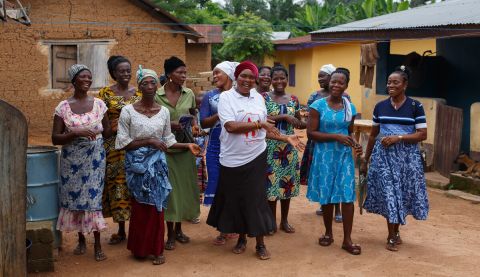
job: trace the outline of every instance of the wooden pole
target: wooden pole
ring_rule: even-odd
[[[0,99],[0,276],[26,276],[26,181],[26,155],[28,140],[27,122],[23,114],[18,110]]]

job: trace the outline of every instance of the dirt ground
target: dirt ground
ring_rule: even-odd
[[[107,245],[108,238],[117,229],[109,219],[109,228],[102,236],[103,248],[109,259],[100,263],[93,260],[93,235],[89,235],[87,254],[83,256],[74,256],[72,252],[76,241],[76,235],[72,233],[64,234],[63,250],[59,252],[54,273],[31,275],[35,276],[232,276],[416,276],[480,276],[480,269],[478,265],[480,258],[480,206],[458,199],[447,198],[442,191],[429,190],[431,209],[428,221],[416,221],[409,217],[407,225],[400,229],[404,243],[396,253],[385,250],[386,234],[386,224],[382,217],[371,214],[360,215],[357,208],[355,214],[353,236],[355,242],[361,244],[364,252],[359,256],[352,256],[341,249],[342,233],[341,224],[334,224],[335,243],[328,247],[318,246],[317,241],[323,230],[322,217],[315,215],[316,204],[308,202],[305,197],[305,187],[302,187],[301,195],[293,199],[291,205],[290,222],[296,229],[296,233],[290,234],[280,232],[266,239],[266,244],[272,255],[272,259],[265,261],[258,260],[254,254],[255,239],[249,239],[247,250],[243,255],[236,255],[230,252],[235,242],[230,240],[225,246],[214,246],[211,242],[216,234],[215,230],[205,223],[209,208],[201,207],[201,224],[184,223],[184,230],[192,239],[190,244],[183,245],[177,244],[177,249],[173,251],[165,251],[166,263],[160,266],[153,266],[149,260],[139,261],[133,259],[125,243],[114,246]]]

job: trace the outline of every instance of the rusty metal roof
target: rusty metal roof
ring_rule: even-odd
[[[212,44],[217,43],[223,43],[223,30],[221,25],[199,24],[190,24],[189,26],[202,35],[203,37],[199,39],[196,43],[208,43]]]
[[[200,34],[187,24],[182,22],[177,18],[168,12],[161,8],[151,0],[130,0],[135,4],[141,7],[151,14],[155,16],[159,16],[165,20],[165,19],[171,23],[172,23],[171,28],[179,31],[184,34],[188,37],[196,40],[203,36]]]
[[[310,33],[313,35],[319,34],[327,34],[347,32],[363,32],[373,30],[378,30],[423,29],[430,27],[436,29],[443,26],[448,27],[480,24],[480,0],[446,0],[446,1],[430,4],[407,10],[366,19],[319,30]]]

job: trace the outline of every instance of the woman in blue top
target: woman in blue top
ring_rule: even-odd
[[[200,108],[200,121],[202,128],[210,128],[209,140],[207,148],[206,159],[208,181],[206,189],[204,193],[204,205],[210,206],[212,204],[217,188],[219,173],[219,169],[220,165],[219,161],[220,147],[220,141],[219,137],[221,132],[221,127],[218,114],[218,103],[220,94],[224,91],[231,89],[233,85],[235,68],[239,64],[236,62],[224,61],[215,66],[213,73],[213,77],[216,88],[206,93],[203,98]],[[226,243],[227,234],[220,234],[214,241],[214,245],[222,245]]]
[[[417,220],[424,220],[428,217],[429,206],[422,160],[418,143],[427,139],[427,127],[425,113],[421,103],[406,96],[405,92],[408,85],[408,70],[402,65],[388,77],[387,87],[390,98],[378,103],[374,109],[373,119],[374,125],[370,134],[365,157],[366,162],[370,161],[370,167],[368,171],[367,192],[364,208],[370,212],[380,214],[386,218],[388,226],[388,235],[386,248],[391,251],[398,251],[397,245],[402,243],[399,232],[399,224],[406,224],[405,217],[410,214]]]
[[[338,69],[331,74],[331,79],[329,84],[330,92],[329,96],[316,101],[310,106],[310,112],[307,127],[308,138],[315,142],[312,162],[308,180],[307,199],[322,204],[325,233],[319,240],[320,246],[330,246],[333,242],[332,224],[334,204],[342,202],[342,209],[344,236],[342,248],[354,255],[361,254],[361,246],[352,243],[351,236],[353,221],[355,194],[355,180],[354,163],[352,153],[354,147],[356,155],[361,155],[362,148],[355,140],[352,134],[356,110],[354,106],[342,94],[348,86],[349,78],[348,70]]]
[[[318,91],[313,92],[307,100],[307,105],[309,111],[311,109],[309,108],[316,100],[328,97],[330,93],[329,88],[329,84],[331,75],[336,69],[335,65],[329,64],[324,64],[320,69],[318,73],[318,81],[320,88]],[[313,159],[313,143],[311,140],[307,140],[306,147],[301,161],[300,170],[300,183],[307,186],[307,182],[312,159]],[[342,220],[340,204],[335,204],[335,221],[341,224]],[[322,215],[323,212],[320,206],[316,213],[318,215]],[[342,96],[346,97],[351,102],[350,97],[345,91]]]

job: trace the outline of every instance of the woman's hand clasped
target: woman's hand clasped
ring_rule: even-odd
[[[302,136],[294,135],[290,135],[288,136],[287,137],[287,142],[293,146],[295,148],[300,151],[303,151],[305,148],[305,144],[299,139],[303,138]]]
[[[386,136],[388,137],[383,137],[380,142],[384,147],[388,147],[399,142],[400,142],[400,138],[397,136]]]
[[[74,136],[77,137],[84,137],[89,139],[90,140],[94,140],[96,139],[96,135],[92,130],[86,129],[81,129],[73,131]]]
[[[353,138],[351,136],[338,134],[336,139],[338,142],[343,144],[347,146],[354,147],[356,143],[355,142]]]
[[[166,144],[162,141],[158,139],[152,139],[151,143],[153,147],[164,152],[166,152],[168,148]]]

